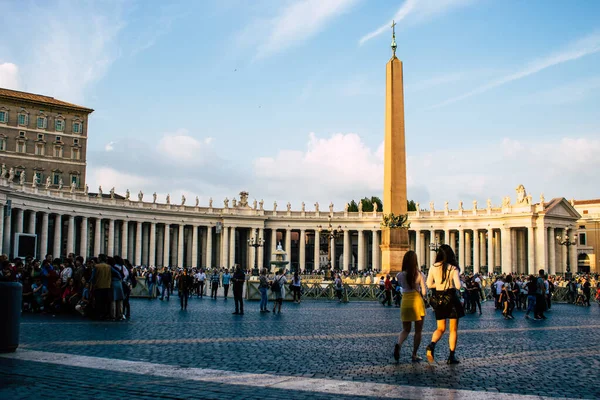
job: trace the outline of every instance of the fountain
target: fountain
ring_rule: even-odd
[[[288,263],[289,265],[289,260],[286,260],[287,256],[287,254],[283,249],[281,243],[282,242],[279,242],[274,253],[272,255],[272,259],[270,262],[271,265],[275,265],[275,266],[277,270],[284,268]]]

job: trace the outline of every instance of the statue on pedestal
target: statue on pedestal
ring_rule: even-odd
[[[503,199],[502,207],[507,208],[505,207],[510,207],[511,203],[510,197],[509,196],[505,196]]]
[[[488,198],[487,201],[487,208],[490,209],[492,208],[492,204],[491,199]]]
[[[449,202],[447,201],[445,201],[444,205],[444,209],[446,212],[449,211]]]
[[[115,198],[115,187],[112,187],[110,190],[110,198],[113,199]]]
[[[9,170],[8,177],[8,181],[11,182],[14,180],[15,175],[15,171],[13,167],[12,166]]]
[[[362,212],[363,210],[363,205],[362,201],[359,201],[358,204],[358,212]]]
[[[138,194],[138,201],[141,202],[143,201],[144,194],[140,189],[140,192]]]
[[[166,199],[166,204],[170,204],[171,202],[170,194],[167,194]]]
[[[182,194],[181,201],[181,206],[184,206],[186,201],[186,197],[183,195]]]
[[[88,196],[89,191],[89,187],[86,183],[84,191],[85,196]]]
[[[22,185],[26,184],[25,183],[25,173],[26,172],[22,171],[19,177],[19,183]]]
[[[257,208],[257,200],[255,199],[253,201],[253,205],[252,207],[255,211]]]
[[[198,207],[199,205],[199,198],[197,195],[195,198],[195,207]]]
[[[541,193],[540,198],[540,202],[543,206],[545,203],[545,198],[543,193]]]
[[[58,189],[61,190],[63,189],[63,181],[61,177],[59,180]]]
[[[521,183],[516,189],[517,195],[516,204],[518,205],[522,205],[527,204],[527,194],[525,189],[523,185]]]
[[[315,212],[319,212],[319,204],[317,201],[315,204]]]
[[[302,202],[301,207],[301,211],[304,212],[305,212],[305,202]]]
[[[329,207],[330,214],[331,213],[335,212],[334,211],[334,205],[331,201]]]
[[[261,199],[261,201],[259,203],[259,209],[262,210],[263,210],[264,202],[265,201]]]
[[[277,251],[283,251],[283,246],[282,248],[281,242],[279,242],[276,248]]]
[[[237,207],[237,201],[234,197],[232,200],[232,207],[235,208]]]
[[[229,199],[226,197],[224,200],[224,208],[229,208]]]
[[[434,202],[432,201],[430,201],[429,206],[430,211],[435,211],[434,206]]]
[[[473,203],[473,209],[476,210],[477,210],[477,204],[478,206],[477,200],[474,200]]]
[[[0,174],[0,178],[4,178],[6,176],[7,172],[6,165],[3,163],[1,167]]]
[[[34,176],[32,180],[32,188],[35,188],[33,189],[37,188],[37,182],[38,184],[37,179],[35,175]]]
[[[243,191],[239,193],[240,195],[239,207],[247,207],[248,205],[248,197],[249,193],[245,191]]]
[[[287,211],[290,212],[291,210],[291,204],[289,201],[287,204]]]
[[[274,201],[273,211],[277,211],[277,201]]]
[[[209,199],[209,208],[213,208],[213,201],[212,197],[210,198]]]
[[[155,191],[153,194],[153,203],[156,203],[157,199],[157,194]]]
[[[417,211],[420,211],[420,203],[417,202],[415,205]]]
[[[374,211],[375,212],[379,211],[378,210],[378,203],[376,202],[373,203]]]
[[[349,208],[349,203],[346,203],[344,207],[344,211],[347,212],[348,212]]]
[[[126,189],[125,200],[130,200],[130,190],[128,189]]]
[[[46,179],[45,185],[45,189],[49,189],[51,185],[51,179],[52,178],[48,177]]]
[[[98,189],[98,197],[100,197],[100,199],[103,195],[102,186],[100,185]],[[48,177],[47,182],[49,184],[50,177],[49,179]]]
[[[458,206],[459,210],[463,210],[463,201],[459,201]]]
[[[70,188],[70,193],[74,193],[76,189],[76,183],[74,182],[72,182]]]

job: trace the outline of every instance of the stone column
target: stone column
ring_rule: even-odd
[[[507,274],[511,273],[512,269],[511,261],[512,251],[511,232],[511,228],[502,228],[501,233],[501,261],[502,273]]]
[[[479,231],[479,235],[480,251],[479,249],[480,259],[479,264],[481,268],[481,266],[486,264],[487,255],[486,253],[486,249],[485,232],[481,231]]]
[[[221,260],[222,266],[226,268],[230,268],[229,261],[229,227],[226,227],[224,225],[221,231]]]
[[[109,256],[113,256],[114,254],[114,247],[115,231],[114,233],[115,221],[112,219],[110,219],[109,222],[108,243],[108,247],[107,252]]]
[[[24,217],[24,211],[25,210],[16,208],[11,211],[16,214],[16,220],[15,233],[23,233]]]
[[[164,260],[164,229],[160,229],[157,224],[156,231],[156,249],[155,264],[154,266],[162,265],[162,261]]]
[[[303,272],[306,268],[305,263],[306,265],[306,231],[303,229],[300,230],[299,251],[299,270]]]
[[[192,267],[198,267],[198,226],[196,225],[192,225],[192,255],[191,259]]]
[[[494,268],[495,261],[494,238],[494,232],[493,228],[488,228],[487,232],[488,234],[488,245],[487,256],[488,272],[493,272]]]
[[[502,262],[501,251],[501,240],[500,236],[501,234],[500,230],[494,232],[494,259],[496,264],[501,267]]]
[[[458,247],[457,251],[459,256],[459,260],[458,261],[462,270],[464,271],[465,263],[465,232],[463,228],[460,228],[458,231],[459,238],[458,239]]]
[[[163,259],[163,266],[169,266],[170,264],[170,242],[171,244],[170,235],[170,224],[166,223],[164,226],[164,230]]]
[[[31,211],[30,214],[28,229],[28,233],[33,234],[37,233],[36,232],[36,211]]]
[[[11,240],[11,226],[12,224],[11,219],[11,215],[7,215],[3,218],[4,224],[4,228],[3,226],[4,231],[3,238],[3,252],[10,256],[11,252],[10,246]]]
[[[510,272],[519,271],[520,266],[524,265],[524,255],[519,253],[519,248],[517,236],[518,236],[517,229],[512,229],[510,238],[511,242],[511,265],[512,267]]]
[[[474,259],[473,266],[473,272],[475,273],[479,273],[480,271],[480,247],[479,242],[480,238],[479,231],[474,229],[473,234],[473,261]]]
[[[427,265],[432,265],[436,255],[435,251],[433,251],[429,245],[426,252],[427,256]],[[430,233],[430,237],[429,244],[435,243],[436,239],[436,236],[435,229],[433,229],[429,231]]]
[[[121,241],[121,257],[124,258],[128,258],[128,243],[129,232],[128,225],[129,225],[127,220],[123,220],[122,222],[121,233],[122,240]],[[136,265],[141,265],[137,263],[136,263]]]
[[[185,267],[184,256],[184,233],[185,227],[182,223],[178,227],[178,241],[177,246],[178,244],[177,250],[178,248],[177,257],[177,266],[180,267]]]
[[[76,252],[75,251],[74,246],[75,224],[75,219],[73,215],[70,215],[68,218],[67,242],[67,248],[66,250],[67,254]]]
[[[236,227],[231,227],[229,248],[230,252],[229,258],[230,262],[229,263],[232,268],[235,264],[236,238]]]
[[[257,262],[259,270],[260,270],[265,267],[264,266],[264,248],[259,246],[258,251],[258,257]],[[264,229],[259,227],[258,232],[258,238],[263,240],[263,244],[264,242]]]
[[[288,228],[287,230],[286,228],[285,241],[285,250],[287,254],[288,259],[290,262],[289,266],[291,269],[291,242],[292,230]]]
[[[185,254],[184,259],[184,265],[188,266],[192,266],[192,258],[193,236],[193,225],[191,225],[189,229],[185,230],[184,231],[184,238],[185,236],[184,243]]]
[[[417,257],[419,265],[419,266],[424,265],[426,265],[426,260],[424,260],[421,250],[422,249],[421,232],[420,230],[416,230],[415,233],[416,240],[415,241],[415,250]]]
[[[102,220],[101,218],[97,218],[95,219],[94,228],[95,232],[94,237],[94,252],[93,256],[96,257],[101,253],[102,253],[102,249],[101,242],[102,241],[101,236]]]
[[[357,267],[359,271],[364,271],[365,269],[365,255],[364,236],[364,231],[359,229],[357,232],[358,232],[358,258]]]
[[[457,232],[455,231],[451,231],[450,234],[450,242],[449,244],[455,253],[457,252],[456,243],[456,238]]]
[[[213,263],[212,258],[212,241],[213,237],[212,226],[210,226],[210,225],[206,227],[206,251],[205,249],[206,255],[206,267],[211,268]]]
[[[535,253],[534,228],[531,226],[527,228],[528,234],[527,250],[528,252],[528,265],[527,274],[533,274],[535,269]],[[544,265],[543,267],[545,270],[546,268]]]
[[[317,229],[314,232],[315,237],[314,240],[314,267],[313,265],[314,270],[316,270],[320,269],[320,233]]]
[[[561,254],[562,252],[561,261],[561,271],[566,274],[566,264],[568,256],[568,253],[567,246],[561,246]],[[561,237],[564,237],[567,232],[566,229],[563,228],[561,232]],[[573,270],[572,263],[570,266],[572,272]],[[572,249],[568,249],[571,250],[572,252]]]
[[[549,264],[548,266],[549,274],[554,275],[556,274],[556,237],[554,228],[548,228],[548,240]]]
[[[444,232],[444,239],[443,243],[446,244],[450,245],[450,231],[449,229],[445,229]]]
[[[350,233],[348,229],[346,229],[343,233],[343,270],[345,271],[349,270],[349,266],[351,262],[351,250],[350,237]]]
[[[42,212],[42,216],[40,244],[40,256],[37,258],[42,259],[48,252],[48,238],[49,218],[49,214],[46,212]]]
[[[88,256],[88,232],[89,234],[88,225],[88,218],[86,217],[82,217],[80,228],[81,232],[80,241],[80,252],[79,250],[80,255],[84,258],[84,261]]]
[[[61,244],[62,240],[61,236],[62,230],[62,216],[58,214],[55,215],[54,232],[54,241],[53,258],[59,258],[61,255]]]
[[[5,254],[5,252],[8,256],[9,252],[4,250],[4,204],[0,203],[0,254]]]
[[[335,249],[335,239],[333,238],[331,238],[329,243],[331,251],[330,253],[331,261],[331,267],[335,269],[336,252]]]
[[[277,241],[277,230],[275,229],[271,229],[271,254],[272,254],[276,251]]]
[[[135,243],[135,265],[141,265],[142,263],[142,234],[143,226],[142,222],[138,221],[136,224]]]
[[[247,259],[248,267],[253,270],[257,262],[257,257],[258,247],[252,247],[248,244]],[[258,234],[256,228],[250,228],[249,230],[248,237],[249,243],[258,243]]]
[[[471,242],[471,235],[470,231],[465,231],[464,234],[464,239],[465,239],[463,248],[465,253],[465,267],[468,265],[473,265],[472,255]]]
[[[373,229],[372,234],[372,268],[375,269],[380,270],[379,253],[380,249],[379,244],[379,238],[378,231]]]
[[[151,221],[150,226],[150,231],[149,236],[150,234],[149,243],[149,253],[148,262],[149,266],[155,266],[156,264],[156,223]]]

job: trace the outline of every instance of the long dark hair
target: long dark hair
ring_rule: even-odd
[[[446,244],[440,245],[440,247],[436,255],[435,263],[441,262],[442,266],[442,284],[447,278],[447,265],[455,266],[460,272],[460,269],[454,252],[450,246]]]
[[[418,273],[418,261],[416,252],[409,250],[404,256],[402,264],[402,271],[405,273],[407,282],[411,289],[415,290]]]

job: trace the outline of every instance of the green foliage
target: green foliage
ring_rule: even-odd
[[[369,198],[367,196],[359,201],[362,203],[362,212],[372,212],[374,209],[374,204],[377,203],[377,211],[382,213],[383,209],[383,205],[382,201],[379,197],[373,196]],[[358,206],[357,201],[353,200],[349,203],[348,212],[358,212]],[[407,200],[407,207],[408,211],[416,211],[416,205],[415,201],[411,200]]]
[[[407,210],[410,211],[417,211],[416,207],[416,203],[412,200],[407,200]]]
[[[351,212],[358,212],[358,206],[354,199],[349,204],[348,211]]]
[[[396,215],[391,213],[389,214],[384,214],[382,219],[381,226],[382,228],[399,229],[410,229],[410,224],[408,221],[408,214],[402,215]]]

